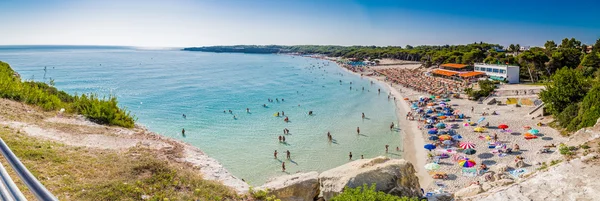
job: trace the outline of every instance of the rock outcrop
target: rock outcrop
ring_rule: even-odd
[[[518,200],[546,201],[549,200],[598,200],[600,197],[600,182],[596,182],[600,179],[597,166],[600,165],[600,159],[594,154],[590,154],[584,157],[561,163],[555,166],[549,167],[547,171],[537,173],[519,183],[509,185],[514,181],[505,179],[490,183],[499,186],[510,185],[505,187],[493,188],[490,191],[471,197],[464,198],[463,200],[475,201],[495,201]]]
[[[315,199],[319,194],[319,182],[318,178],[319,174],[318,172],[309,172],[305,173],[300,173],[278,177],[270,180],[266,183],[257,189],[268,190],[270,195],[275,195],[279,199],[283,201],[311,201]]]
[[[461,189],[454,193],[455,198],[462,198],[472,196],[474,196],[484,191],[481,185],[476,185],[474,184],[470,186],[462,189]]]
[[[347,187],[354,188],[362,186],[365,184],[370,185],[376,183],[376,190],[399,196],[420,197],[422,196],[417,176],[414,168],[412,164],[402,159],[390,159],[386,157],[378,157],[371,159],[365,159],[357,160],[324,172],[319,175],[320,184],[324,199],[327,200],[340,193]]]

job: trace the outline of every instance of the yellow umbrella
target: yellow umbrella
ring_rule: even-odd
[[[481,127],[477,127],[473,130],[476,132],[482,132],[486,129],[482,127]]]
[[[452,138],[452,136],[448,135],[441,135],[437,138],[440,140],[451,140]]]

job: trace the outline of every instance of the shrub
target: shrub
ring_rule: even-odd
[[[419,201],[423,199],[418,198],[400,197],[384,193],[375,190],[377,185],[373,184],[369,187],[366,183],[362,187],[352,188],[345,188],[343,192],[330,200],[335,201]]]
[[[0,61],[0,98],[5,98],[37,106],[47,111],[57,110],[61,108],[66,108],[68,112],[73,112],[78,113],[95,122],[103,124],[120,126],[130,128],[134,126],[135,120],[133,116],[126,110],[118,107],[116,98],[111,96],[107,99],[100,99],[94,95],[89,95],[73,96],[63,91],[58,90],[54,87],[42,82],[26,81],[22,82],[15,74],[15,71],[6,63]]]

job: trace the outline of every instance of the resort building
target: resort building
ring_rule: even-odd
[[[486,73],[485,74],[491,79],[501,81],[506,81],[511,84],[514,84],[519,83],[519,66],[506,65],[488,64],[482,63],[478,63],[474,65],[474,72]]]
[[[483,72],[477,72],[473,71],[473,66],[468,65],[464,64],[460,64],[448,63],[449,64],[444,64],[440,65],[440,68],[432,70],[431,73],[436,76],[440,76],[452,79],[475,81],[482,77],[485,77],[486,74]]]

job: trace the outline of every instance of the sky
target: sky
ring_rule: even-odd
[[[524,46],[542,46],[546,40],[560,41],[564,37],[573,37],[588,45],[600,38],[600,0],[572,0],[568,1],[546,0],[507,0],[499,1],[477,0],[265,0],[29,0],[0,0],[0,45],[101,45],[163,47],[178,47],[249,44],[266,45],[270,44],[289,45],[311,44],[316,45],[368,45],[387,46],[464,44],[482,41],[504,45],[517,44]]]

